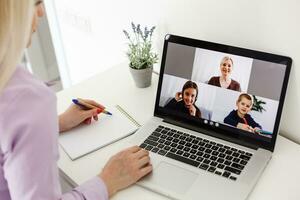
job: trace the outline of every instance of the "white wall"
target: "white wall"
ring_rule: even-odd
[[[282,120],[282,133],[300,141],[300,133],[298,136],[298,114],[300,110],[300,38],[300,27],[299,23],[300,15],[300,0],[228,0],[224,1],[216,0],[130,0],[126,1],[118,0],[103,1],[93,0],[54,0],[57,6],[59,19],[62,24],[62,34],[67,54],[71,79],[74,83],[84,79],[104,69],[113,64],[126,60],[124,53],[126,49],[126,43],[121,29],[128,28],[131,21],[151,25],[157,25],[156,36],[155,47],[160,53],[162,48],[163,34],[169,33],[237,46],[290,56],[294,60],[288,92]]]

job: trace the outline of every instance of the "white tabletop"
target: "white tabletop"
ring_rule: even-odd
[[[158,76],[153,74],[151,87],[140,89],[135,86],[128,68],[127,64],[121,64],[110,69],[68,89],[57,93],[58,103],[58,112],[61,113],[71,104],[71,99],[78,97],[93,99],[99,102],[108,102],[113,105],[120,105],[134,117],[140,124],[144,124],[153,114],[155,100],[158,80]],[[252,200],[265,200],[270,199],[274,200],[291,199],[300,200],[300,194],[299,188],[300,184],[300,145],[297,144],[281,136],[278,136],[274,154],[271,160],[249,198]],[[105,164],[109,157],[128,146],[128,141],[130,137],[124,139],[81,158],[73,162],[60,147],[60,158],[58,165],[61,171],[74,183],[78,185],[98,174]],[[120,192],[111,199],[116,200],[141,199],[146,200],[162,200],[167,198],[136,185]]]

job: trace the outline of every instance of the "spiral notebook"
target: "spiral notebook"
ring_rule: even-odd
[[[117,106],[108,106],[107,109],[113,114],[112,116],[103,114],[99,114],[99,120],[94,122],[90,125],[83,125],[67,132],[59,136],[59,143],[62,148],[70,158],[71,160],[75,160],[88,154],[110,144],[126,137],[134,133],[141,125],[127,112],[120,106],[116,105]]]

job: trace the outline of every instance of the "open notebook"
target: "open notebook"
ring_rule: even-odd
[[[114,106],[107,107],[107,110],[113,114],[112,116],[103,114],[99,115],[99,121],[94,122],[90,125],[83,125],[65,133],[59,136],[59,143],[64,150],[71,159],[75,160],[85,155],[101,148],[134,133],[137,129],[140,126],[138,122],[133,119],[123,108],[118,105]]]

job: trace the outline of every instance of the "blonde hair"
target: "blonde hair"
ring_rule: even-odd
[[[221,66],[225,61],[230,60],[232,64],[233,67],[234,64],[232,58],[228,56],[224,56],[226,57],[223,57],[220,63]]]
[[[34,0],[0,0],[0,95],[3,90],[6,84],[11,77],[15,70],[17,65],[21,60],[23,53],[24,49],[25,49],[30,36],[32,19],[33,19],[34,4]]]

